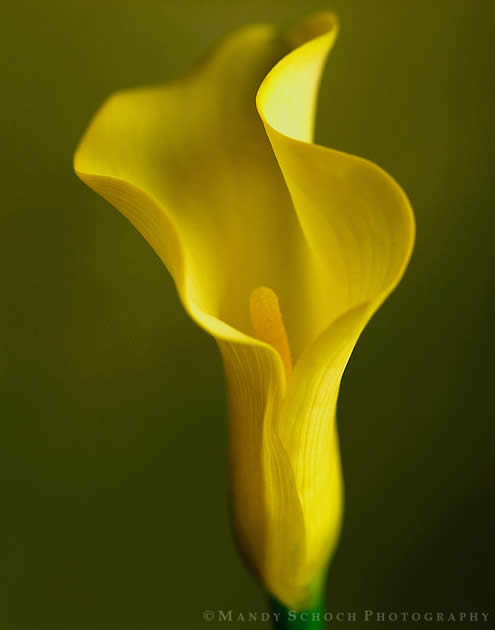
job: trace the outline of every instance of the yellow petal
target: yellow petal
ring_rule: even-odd
[[[286,386],[281,358],[271,347],[250,337],[249,296],[254,288],[264,284],[277,290],[283,312],[294,312],[301,293],[293,289],[303,281],[309,255],[282,176],[255,107],[256,93],[263,78],[288,48],[271,26],[254,26],[230,35],[194,74],[170,85],[126,91],[112,96],[95,115],[75,154],[74,167],[79,177],[121,211],[145,237],[171,272],[185,308],[195,321],[217,339],[225,365],[230,413],[231,473],[233,515],[239,541],[253,568],[265,579],[271,525],[267,507],[267,480],[277,466],[283,471],[273,483],[276,495],[297,497],[285,454],[272,428]],[[294,508],[293,528],[303,523],[297,502],[291,499],[285,513]]]
[[[414,230],[409,204],[396,184],[378,168],[362,160],[310,144],[320,72],[336,32],[335,18],[326,12],[302,23],[281,38],[271,26],[254,26],[230,35],[194,74],[171,85],[127,91],[112,96],[96,114],[76,153],[74,166],[80,178],[125,214],[158,253],[174,278],[182,302],[193,319],[217,339],[225,365],[229,403],[233,519],[244,554],[272,593],[290,607],[304,606],[334,546],[341,516],[341,483],[334,418],[335,403],[342,372],[363,325],[401,277],[411,250]],[[271,287],[278,296],[296,366],[286,386],[281,357],[272,347],[251,337],[248,296],[259,286]],[[291,47],[303,44],[279,63],[265,79],[256,101],[267,135],[255,109],[255,95],[265,75]]]
[[[249,296],[254,287],[264,285],[272,287],[280,297],[284,310],[292,311],[291,302],[297,302],[292,289],[294,279],[301,275],[307,251],[284,182],[254,105],[257,90],[266,73],[288,49],[270,26],[254,26],[242,30],[228,37],[192,75],[172,84],[126,91],[113,95],[98,112],[82,140],[75,157],[75,170],[82,179],[127,215],[150,242],[173,275],[187,309],[191,305],[244,333],[250,333]]]
[[[324,62],[335,37],[337,26],[331,14],[319,14],[302,23],[291,35],[315,37],[282,59],[265,79],[258,93],[257,105],[291,196],[302,228],[313,255],[312,274],[312,293],[309,304],[303,305],[313,314],[306,349],[298,359],[275,429],[288,457],[303,515],[304,546],[295,569],[290,557],[283,563],[284,551],[297,545],[298,533],[282,526],[274,538],[278,560],[270,565],[279,572],[271,577],[283,601],[293,603],[298,599],[297,586],[302,591],[316,575],[321,574],[336,543],[341,520],[342,492],[335,417],[336,402],[343,372],[360,333],[371,316],[400,280],[411,254],[414,240],[414,219],[408,200],[396,182],[382,170],[368,161],[312,144],[316,95]]]

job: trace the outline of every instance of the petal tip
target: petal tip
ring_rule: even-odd
[[[339,27],[339,21],[337,15],[331,11],[319,11],[298,22],[284,32],[284,38],[292,48],[296,48],[317,37],[330,35],[335,38],[338,33]]]

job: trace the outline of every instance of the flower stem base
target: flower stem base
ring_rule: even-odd
[[[270,604],[274,630],[325,630],[323,602],[323,598],[319,598],[310,609],[302,611],[295,611],[287,608],[274,598],[270,597]]]

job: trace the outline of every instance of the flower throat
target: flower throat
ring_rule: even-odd
[[[279,354],[282,360],[285,370],[286,379],[288,379],[292,370],[292,366],[291,353],[287,333],[283,320],[278,297],[272,289],[261,286],[253,290],[250,296],[250,312],[251,322],[255,337],[259,340],[271,345]]]

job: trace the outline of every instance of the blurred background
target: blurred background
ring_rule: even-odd
[[[121,88],[167,81],[187,71],[225,32],[249,22],[275,22],[284,25],[318,8],[333,8],[341,18],[341,33],[323,80],[317,131],[318,142],[375,160],[403,185],[415,209],[418,230],[416,251],[402,284],[365,330],[347,369],[340,396],[339,419],[347,500],[343,534],[328,580],[329,611],[491,611],[493,624],[494,421],[493,400],[493,254],[494,214],[495,4],[480,0],[367,0],[253,0],[243,3],[230,0],[98,0],[18,0],[3,7],[0,29],[2,152],[1,255],[0,452],[0,628],[7,630],[203,629],[202,610],[266,611],[263,593],[241,564],[231,538],[227,508],[226,445],[223,375],[215,343],[188,320],[179,305],[171,279],[154,252],[123,217],[77,180],[72,171],[72,153],[91,116],[109,93]]]

